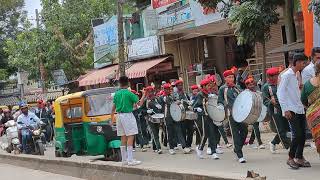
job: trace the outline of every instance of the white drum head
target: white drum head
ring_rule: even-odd
[[[170,106],[170,113],[172,117],[173,120],[176,121],[181,121],[182,117],[182,113],[181,109],[179,105],[175,103],[172,103]]]
[[[243,122],[249,115],[251,111],[253,104],[253,94],[249,90],[245,90],[238,95],[233,105],[232,112],[232,116],[235,121],[239,123]]]
[[[207,110],[210,117],[213,121],[215,121],[222,122],[225,118],[225,111],[223,106],[218,106],[215,104],[208,103]]]
[[[264,105],[262,105],[262,107],[260,115],[257,121],[258,122],[263,122],[265,120],[267,113],[267,107]]]
[[[164,114],[160,113],[156,114],[154,114],[150,117],[156,119],[160,119],[164,118]]]

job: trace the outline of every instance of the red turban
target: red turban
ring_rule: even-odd
[[[175,80],[175,85],[182,84],[183,84],[183,81],[181,80],[177,80],[176,82]]]
[[[191,88],[192,90],[199,89],[198,85],[192,85]]]
[[[226,70],[225,72],[224,70],[223,76],[226,77],[230,75],[234,75],[234,72],[231,70]]]
[[[166,83],[165,85],[164,83],[162,87],[165,89],[170,89],[171,88],[171,84],[170,83]]]
[[[270,76],[278,75],[279,73],[279,68],[273,67],[268,69],[267,68],[266,74]]]

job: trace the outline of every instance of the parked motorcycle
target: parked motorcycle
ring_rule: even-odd
[[[20,152],[20,144],[18,132],[18,128],[16,122],[14,120],[10,120],[4,124],[6,128],[6,133],[8,145],[9,146],[4,149],[9,153],[14,152],[14,154],[19,154]]]

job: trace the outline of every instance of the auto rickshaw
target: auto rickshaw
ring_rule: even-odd
[[[88,155],[92,156],[99,155],[104,155],[107,160],[121,161],[120,145],[121,145],[120,137],[117,138],[115,122],[111,118],[111,114],[113,102],[113,94],[116,90],[116,88],[102,88],[98,89],[84,91],[71,94],[57,98],[54,103],[55,117],[55,153],[56,157],[69,157],[73,154],[82,155]]]

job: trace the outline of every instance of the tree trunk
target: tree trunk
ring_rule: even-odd
[[[296,34],[294,18],[294,1],[292,0],[285,0],[285,4],[283,8],[284,16],[284,20],[286,33],[287,43],[288,44],[296,42]]]
[[[264,84],[266,81],[266,45],[264,41],[262,44],[261,42],[262,46],[263,55],[262,70],[262,83]]]
[[[123,5],[124,1],[122,0],[118,0],[117,4],[118,4],[117,14],[118,26],[118,50],[119,64],[119,68],[120,76],[125,76],[125,57],[124,53],[125,49],[124,44],[124,37],[123,20]]]

